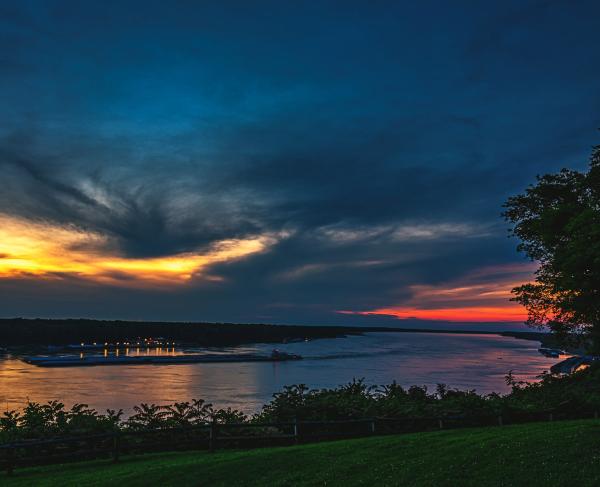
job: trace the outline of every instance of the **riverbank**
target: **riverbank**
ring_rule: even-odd
[[[123,459],[122,463],[112,464],[108,460],[17,470],[13,478],[5,477],[1,481],[6,487],[83,485],[96,486],[123,484],[130,486],[162,485],[167,486],[203,485],[222,486],[282,486],[287,485],[304,486],[313,485],[342,486],[366,485],[447,486],[510,486],[564,485],[595,486],[600,475],[600,464],[597,459],[600,420],[585,420],[457,430],[339,441],[299,446],[215,453],[193,452],[149,455]]]
[[[115,343],[134,339],[138,337],[164,337],[170,340],[195,346],[210,347],[234,346],[255,343],[283,343],[294,341],[344,337],[376,332],[443,334],[460,335],[499,335],[528,340],[538,340],[545,345],[554,346],[550,333],[468,330],[427,329],[396,327],[363,327],[251,324],[176,322],[112,321],[81,319],[14,319],[0,319],[0,344],[5,347],[13,347],[59,345],[78,343]]]
[[[4,347],[47,345],[61,345],[75,343],[88,343],[121,342],[139,337],[165,337],[176,342],[205,347],[219,347],[234,346],[255,343],[283,343],[291,341],[344,337],[350,335],[362,335],[363,329],[350,327],[328,326],[303,326],[256,324],[210,323],[164,322],[110,321],[79,319],[56,320],[52,319],[16,319],[0,319],[0,342]]]

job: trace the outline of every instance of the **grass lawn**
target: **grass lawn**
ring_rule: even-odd
[[[175,486],[352,486],[356,485],[375,486],[399,485],[404,486],[596,486],[600,485],[600,421],[587,420],[456,430],[340,441],[290,447],[272,448],[247,451],[197,452],[158,454],[124,458],[120,464],[101,461],[17,470],[12,478],[0,475],[0,484],[6,487],[21,486]]]

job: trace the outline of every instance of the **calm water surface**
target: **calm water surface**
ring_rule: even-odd
[[[304,383],[314,388],[334,387],[357,378],[364,378],[369,384],[386,384],[395,380],[403,386],[415,384],[434,387],[438,382],[462,389],[475,389],[480,392],[507,392],[504,377],[511,369],[519,379],[532,380],[558,360],[542,356],[537,352],[538,342],[491,335],[426,334],[420,333],[371,333],[364,336],[332,339],[277,345],[277,349],[302,355],[305,360],[288,362],[123,366],[56,368],[40,368],[26,364],[12,357],[0,358],[0,408],[21,408],[27,400],[44,402],[55,398],[69,406],[79,401],[99,410],[123,408],[127,412],[136,404],[143,402],[162,404],[202,398],[220,407],[230,406],[251,413],[256,411],[285,385]],[[270,353],[274,345],[259,344],[233,348],[227,351]]]

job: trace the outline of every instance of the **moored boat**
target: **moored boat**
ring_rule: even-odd
[[[555,358],[559,358],[560,356],[565,354],[563,350],[557,349],[542,347],[537,350],[546,357]]]

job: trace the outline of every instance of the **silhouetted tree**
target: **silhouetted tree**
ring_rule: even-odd
[[[517,249],[524,252],[533,260],[539,262],[540,266],[536,273],[535,282],[513,288],[514,300],[524,305],[528,312],[528,324],[535,326],[547,325],[562,338],[573,332],[581,332],[590,337],[595,352],[600,351],[600,146],[596,146],[591,154],[589,171],[585,172],[563,169],[560,173],[538,176],[536,185],[531,185],[523,194],[509,198],[505,205],[504,217],[513,224],[512,234],[522,240]]]

